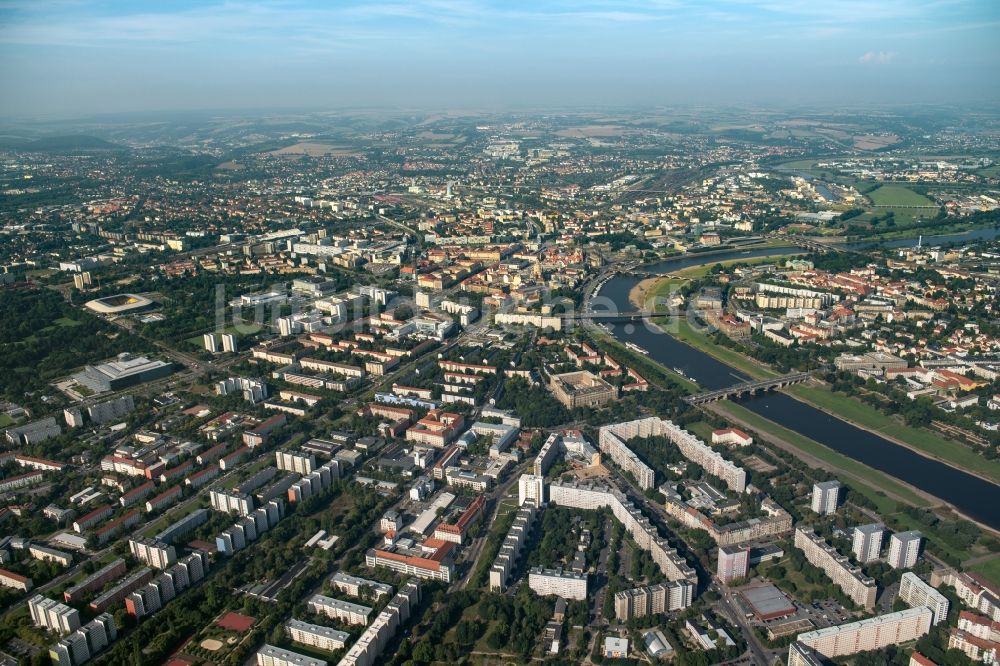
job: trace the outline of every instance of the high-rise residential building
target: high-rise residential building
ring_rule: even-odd
[[[309,599],[307,604],[310,611],[320,614],[347,624],[353,624],[366,625],[373,609],[369,607],[340,600],[322,595],[316,594]]]
[[[829,480],[831,481],[818,482],[813,485],[811,507],[813,512],[822,515],[828,515],[836,512],[839,503],[841,486],[840,482],[836,480]]]
[[[222,342],[222,347],[224,352],[234,353],[238,351],[238,347],[236,337],[234,334],[224,334],[221,336]]]
[[[684,457],[701,466],[708,473],[724,481],[732,492],[742,493],[746,487],[746,471],[725,458],[691,433],[670,421],[654,417],[615,424],[601,429],[601,434],[609,433],[622,442],[638,437],[647,438],[651,436],[665,437],[675,445]],[[603,451],[605,445],[599,443]]]
[[[876,650],[914,640],[926,634],[930,630],[933,614],[928,607],[919,607],[804,633],[797,636],[796,641],[814,650],[827,659],[865,651]]]
[[[625,495],[615,488],[600,484],[584,483],[550,483],[547,490],[549,503],[587,510],[610,508],[615,518],[623,524],[638,546],[651,554],[653,560],[669,580],[697,580],[697,574],[667,541],[660,536],[656,528],[642,512],[629,501]]]
[[[640,489],[647,490],[655,486],[655,475],[653,470],[647,465],[628,447],[623,439],[623,435],[631,432],[627,424],[621,424],[604,426],[600,429],[598,443],[602,452],[607,454],[622,470],[633,477]]]
[[[747,577],[749,566],[749,546],[735,545],[723,546],[719,546],[718,553],[718,560],[717,573],[721,581],[728,583],[733,580]]]
[[[545,488],[544,477],[532,474],[522,474],[519,479],[518,485],[519,491],[519,506],[523,506],[527,502],[531,502],[536,506],[541,506],[544,502],[544,494]]]
[[[864,563],[870,562],[878,559],[880,555],[884,532],[884,526],[880,524],[870,524],[858,526],[854,530],[853,536],[852,551],[859,562]]]
[[[81,624],[79,611],[55,600],[44,597],[40,595],[36,595],[28,601],[29,613],[36,627],[44,628],[62,634],[72,632],[79,628]]]
[[[290,619],[285,625],[286,630],[293,641],[307,646],[316,647],[329,652],[344,648],[351,634],[325,626],[313,624],[295,619]]]
[[[256,653],[256,660],[257,666],[326,666],[327,662],[326,660],[301,654],[293,651],[266,644]]]
[[[893,534],[890,538],[889,554],[887,560],[889,565],[896,569],[911,568],[916,564],[919,555],[922,542],[922,534],[918,531],[907,531]]]
[[[129,547],[133,556],[152,567],[158,569],[165,569],[173,565],[176,561],[176,552],[174,546],[152,539],[141,538],[129,540]]]
[[[937,624],[947,619],[949,604],[948,599],[934,588],[912,572],[905,572],[901,579],[897,598],[911,607],[929,607],[933,613],[932,624]]]
[[[304,476],[311,474],[316,465],[315,456],[310,453],[280,450],[275,452],[277,468],[280,470],[294,472]]]
[[[205,350],[214,353],[219,352],[219,340],[217,335],[213,333],[207,333],[203,335],[203,341]]]
[[[490,571],[490,591],[502,592],[506,589],[511,573],[515,566],[522,549],[530,533],[535,515],[536,505],[529,501],[519,507],[513,522],[498,552]]]
[[[867,576],[859,567],[853,566],[847,557],[840,554],[820,536],[811,529],[800,526],[795,529],[794,545],[802,550],[809,562],[820,569],[857,604],[869,610],[874,608],[877,590],[876,580]]]
[[[680,580],[661,584],[621,591],[615,594],[614,598],[616,617],[620,622],[651,615],[661,614],[686,608],[692,604],[695,586],[691,581]]]
[[[536,566],[529,571],[528,582],[530,588],[540,596],[555,595],[565,599],[582,600],[587,599],[587,575],[574,573],[560,569],[544,569]]]

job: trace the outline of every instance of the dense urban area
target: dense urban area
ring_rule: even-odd
[[[64,129],[24,124],[0,139],[0,665],[343,666],[459,664],[910,665],[997,663],[1000,634],[1000,115],[905,112],[668,111],[518,115],[340,113],[80,123]]]

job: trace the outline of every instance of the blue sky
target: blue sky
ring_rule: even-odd
[[[0,0],[0,116],[22,116],[179,109],[381,106],[434,109],[488,109],[665,104],[837,104],[998,101],[1000,89],[1000,0],[666,0],[607,2],[550,0],[497,2],[482,0],[303,1],[87,2],[72,0]]]

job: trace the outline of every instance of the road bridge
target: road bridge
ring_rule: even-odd
[[[811,373],[795,373],[769,379],[745,382],[724,388],[692,395],[683,399],[692,406],[700,405],[736,397],[750,396],[762,392],[783,388],[795,384],[802,383],[810,379]]]

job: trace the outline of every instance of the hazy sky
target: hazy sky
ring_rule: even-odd
[[[386,105],[429,108],[515,108],[555,106],[699,103],[860,103],[997,101],[1000,97],[1000,0],[670,0],[606,2],[550,0],[523,1],[451,0],[215,2],[149,1],[0,0],[0,116],[23,116],[176,109],[315,107]]]

